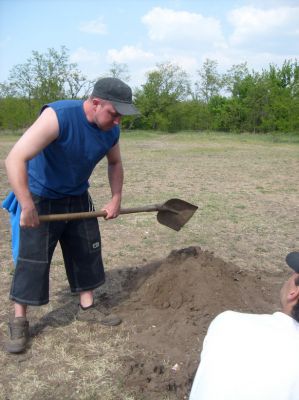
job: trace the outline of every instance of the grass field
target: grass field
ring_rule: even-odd
[[[157,222],[154,214],[150,213],[122,216],[112,221],[100,221],[104,259],[107,271],[132,268],[164,258],[173,250],[195,245],[210,251],[224,260],[232,262],[242,269],[253,271],[280,271],[284,268],[284,259],[287,253],[299,249],[299,203],[298,199],[299,155],[299,136],[285,135],[233,135],[191,132],[174,134],[161,134],[141,132],[123,132],[121,140],[122,155],[125,172],[125,181],[122,207],[129,207],[163,202],[171,198],[180,198],[196,205],[200,208],[180,233],[169,229]],[[125,390],[126,384],[118,378],[122,359],[130,354],[130,349],[126,348],[127,327],[120,327],[116,333],[91,327],[87,329],[79,322],[54,325],[38,331],[38,324],[45,314],[49,314],[70,301],[60,250],[58,248],[53,259],[51,281],[51,304],[31,312],[37,331],[32,344],[27,353],[17,356],[6,355],[3,346],[0,355],[0,362],[2,366],[0,385],[0,399],[106,399],[142,400],[133,395],[134,390]],[[1,343],[6,339],[6,324],[10,307],[8,296],[13,266],[10,258],[9,227],[8,215],[1,209],[0,246],[1,301],[0,322]],[[90,189],[96,208],[100,208],[109,200],[110,192],[106,175],[106,161],[95,169],[90,181]],[[2,199],[8,193],[9,188],[4,168],[4,158],[16,139],[13,135],[0,136],[0,185]],[[166,397],[155,397],[160,400]]]
[[[298,235],[296,227],[298,220],[298,190],[299,154],[298,137],[285,137],[246,135],[197,134],[193,133],[170,135],[149,135],[132,133],[124,135],[122,141],[123,159],[126,172],[126,179],[123,202],[124,206],[161,202],[173,197],[179,197],[199,206],[199,210],[190,224],[181,233],[176,234],[157,225],[147,234],[143,233],[144,229],[155,221],[147,215],[119,218],[114,224],[128,228],[130,224],[137,232],[137,243],[129,242],[134,254],[140,261],[140,254],[162,256],[173,248],[181,248],[185,243],[198,244],[214,251],[223,258],[251,268],[260,268],[279,267],[284,254],[298,245]],[[105,200],[95,192],[99,207]],[[91,186],[96,187],[96,179]]]

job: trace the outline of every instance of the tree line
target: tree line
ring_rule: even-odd
[[[299,66],[297,60],[285,60],[281,67],[272,64],[260,72],[250,71],[246,63],[235,64],[223,74],[218,72],[218,62],[208,58],[197,72],[196,81],[192,82],[189,75],[180,67],[170,62],[158,64],[147,74],[145,83],[133,90],[135,103],[141,112],[141,116],[133,119],[124,116],[122,124],[125,129],[138,129],[174,132],[182,130],[267,133],[266,132],[285,132],[299,133]],[[30,58],[25,63],[14,66],[11,70],[7,81],[0,83],[0,129],[13,129],[24,128],[34,121],[42,105],[60,99],[85,99],[91,91],[94,82],[87,79],[78,68],[77,63],[70,63],[68,49],[62,45],[61,50],[48,49],[46,53],[33,52]],[[114,76],[128,82],[130,78],[127,64],[113,63],[108,71],[103,72],[101,76]]]

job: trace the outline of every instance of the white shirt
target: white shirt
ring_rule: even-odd
[[[289,316],[278,311],[272,315],[247,314],[230,311],[226,311],[216,317],[211,324],[203,344],[203,350],[201,354],[201,361],[194,380],[189,400],[299,400],[299,323]]]

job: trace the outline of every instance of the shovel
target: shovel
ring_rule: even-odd
[[[120,210],[120,214],[127,214],[143,212],[150,212],[157,211],[157,218],[158,222],[174,230],[179,231],[190,219],[198,208],[198,207],[180,199],[170,199],[164,203],[139,207],[129,208],[123,208]],[[106,217],[106,211],[93,211],[91,212],[84,212],[72,213],[58,214],[40,215],[38,219],[42,222],[55,221],[70,220],[91,218],[98,217]]]

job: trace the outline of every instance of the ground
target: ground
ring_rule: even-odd
[[[179,233],[158,224],[153,215],[124,216],[114,221],[101,222],[104,261],[106,266],[106,284],[95,291],[97,308],[120,314],[124,322],[116,328],[106,328],[75,321],[78,299],[69,293],[59,247],[53,259],[51,275],[51,301],[48,306],[30,309],[30,345],[27,351],[17,356],[6,354],[4,347],[7,336],[6,327],[10,306],[7,296],[13,271],[10,253],[8,214],[1,210],[1,282],[0,295],[2,303],[0,321],[2,375],[0,385],[0,398],[8,400],[21,399],[75,399],[158,400],[187,399],[198,363],[203,340],[210,322],[219,313],[228,309],[246,312],[268,313],[279,309],[279,288],[289,272],[284,262],[285,254],[298,246],[298,202],[297,175],[298,169],[298,151],[296,146],[270,144],[230,142],[222,143],[194,137],[189,140],[183,136],[125,139],[123,143],[124,164],[127,168],[127,191],[124,196],[125,206],[156,202],[172,197],[180,197],[199,206],[199,210]],[[3,165],[3,155],[14,142],[7,140],[2,143],[2,163],[0,167],[0,183],[3,193],[9,192]],[[98,207],[103,204],[108,188],[101,183],[102,194],[91,188]],[[93,176],[92,182],[104,180],[104,169],[98,169]],[[167,144],[171,154],[162,151]]]
[[[127,385],[137,388],[139,395],[143,393],[145,399],[157,399],[163,393],[170,392],[169,397],[183,399],[188,394],[198,362],[203,339],[211,319],[221,312],[228,309],[249,312],[271,312],[279,307],[276,286],[281,284],[282,276],[263,276],[245,272],[233,264],[225,262],[208,251],[203,251],[198,247],[190,247],[171,252],[169,256],[160,263],[150,267],[148,276],[144,276],[145,271],[137,270],[133,282],[129,286],[128,298],[115,308],[134,329],[130,330],[130,348],[135,350],[129,359],[129,369],[126,373],[126,379]],[[138,283],[138,274],[142,279],[142,283]]]

